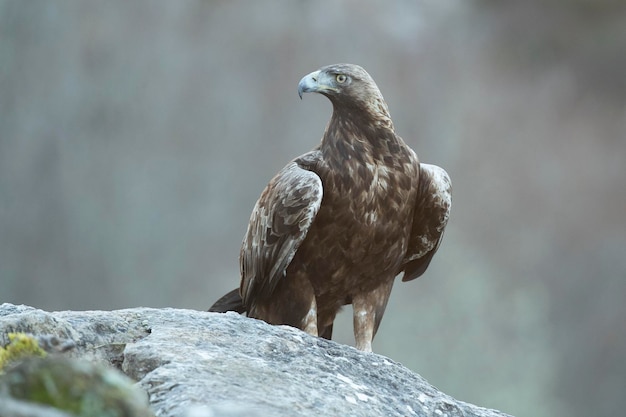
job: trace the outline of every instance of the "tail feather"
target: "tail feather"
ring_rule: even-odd
[[[239,293],[239,288],[236,288],[223,296],[219,299],[209,308],[208,312],[215,312],[224,313],[228,311],[234,311],[238,313],[242,314],[246,312],[246,308],[243,304],[243,301]]]

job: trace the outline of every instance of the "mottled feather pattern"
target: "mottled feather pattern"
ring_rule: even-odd
[[[420,181],[409,246],[404,261],[403,271],[404,271],[403,281],[408,281],[416,278],[424,273],[441,242],[444,230],[449,218],[451,207],[451,182],[447,172],[438,166],[421,163],[420,168]]]
[[[262,193],[253,210],[240,253],[241,276],[240,305],[234,291],[221,298],[214,307],[216,311],[232,308],[273,324],[287,324],[330,339],[335,317],[343,305],[353,304],[356,348],[368,351],[383,316],[395,277],[404,272],[403,280],[413,279],[423,274],[440,244],[450,209],[450,179],[442,168],[420,163],[414,151],[395,133],[387,105],[373,79],[360,66],[338,63],[313,72],[299,82],[298,93],[315,92],[325,95],[333,103],[333,113],[318,147],[291,162],[273,178]]]
[[[242,280],[241,293],[245,304],[251,302],[254,297],[270,296],[277,282],[282,278],[298,247],[304,238],[320,206],[322,198],[322,184],[318,176],[313,172],[302,169],[295,160],[289,164],[274,177],[262,193],[253,210],[248,231],[243,241],[240,258]]]

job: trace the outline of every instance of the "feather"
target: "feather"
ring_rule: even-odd
[[[450,211],[451,189],[449,175],[440,167],[420,163],[414,151],[395,133],[387,105],[371,76],[358,65],[338,64],[322,68],[302,78],[298,86],[298,94],[313,92],[325,95],[333,103],[333,113],[318,147],[288,163],[267,185],[253,209],[240,254],[241,278],[239,291],[232,291],[215,303],[211,311],[223,311],[230,308],[273,324],[287,324],[321,337],[331,338],[334,318],[343,305],[353,304],[356,348],[369,351],[385,310],[395,277],[403,272],[403,282],[423,275],[440,244]]]

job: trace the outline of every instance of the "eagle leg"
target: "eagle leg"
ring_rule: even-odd
[[[353,310],[353,320],[356,349],[367,352],[372,352],[372,342],[382,319],[393,284],[393,278],[390,280],[385,280],[382,285],[370,292],[356,295],[352,298]]]
[[[309,309],[302,321],[302,330],[309,334],[314,336],[318,336],[317,313],[317,305],[315,297],[312,297]]]
[[[318,327],[319,336],[325,339],[330,340],[332,339],[333,326],[332,322],[331,324],[324,327],[323,330],[321,333]]]
[[[250,309],[248,313],[248,317],[260,319],[275,325],[288,325],[300,329],[313,336],[318,336],[318,306],[313,288],[306,276],[300,273],[294,273],[286,279],[281,280],[276,287],[271,298],[262,299],[257,301]]]

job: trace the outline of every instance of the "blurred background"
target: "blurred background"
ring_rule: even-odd
[[[453,212],[445,239],[428,272],[416,282],[397,282],[373,350],[407,366],[453,397],[520,416],[618,416],[626,408],[626,1],[580,0],[265,1],[1,1],[0,6],[0,302],[22,303],[49,310],[122,308],[140,306],[206,309],[222,294],[238,285],[238,250],[254,203],[266,183],[284,164],[317,144],[333,109],[323,96],[296,97],[299,78],[321,66],[338,62],[359,63],[371,73],[387,100],[398,132],[418,153],[422,161],[443,165],[453,178]],[[351,312],[347,307],[335,329],[336,340],[352,345]]]

